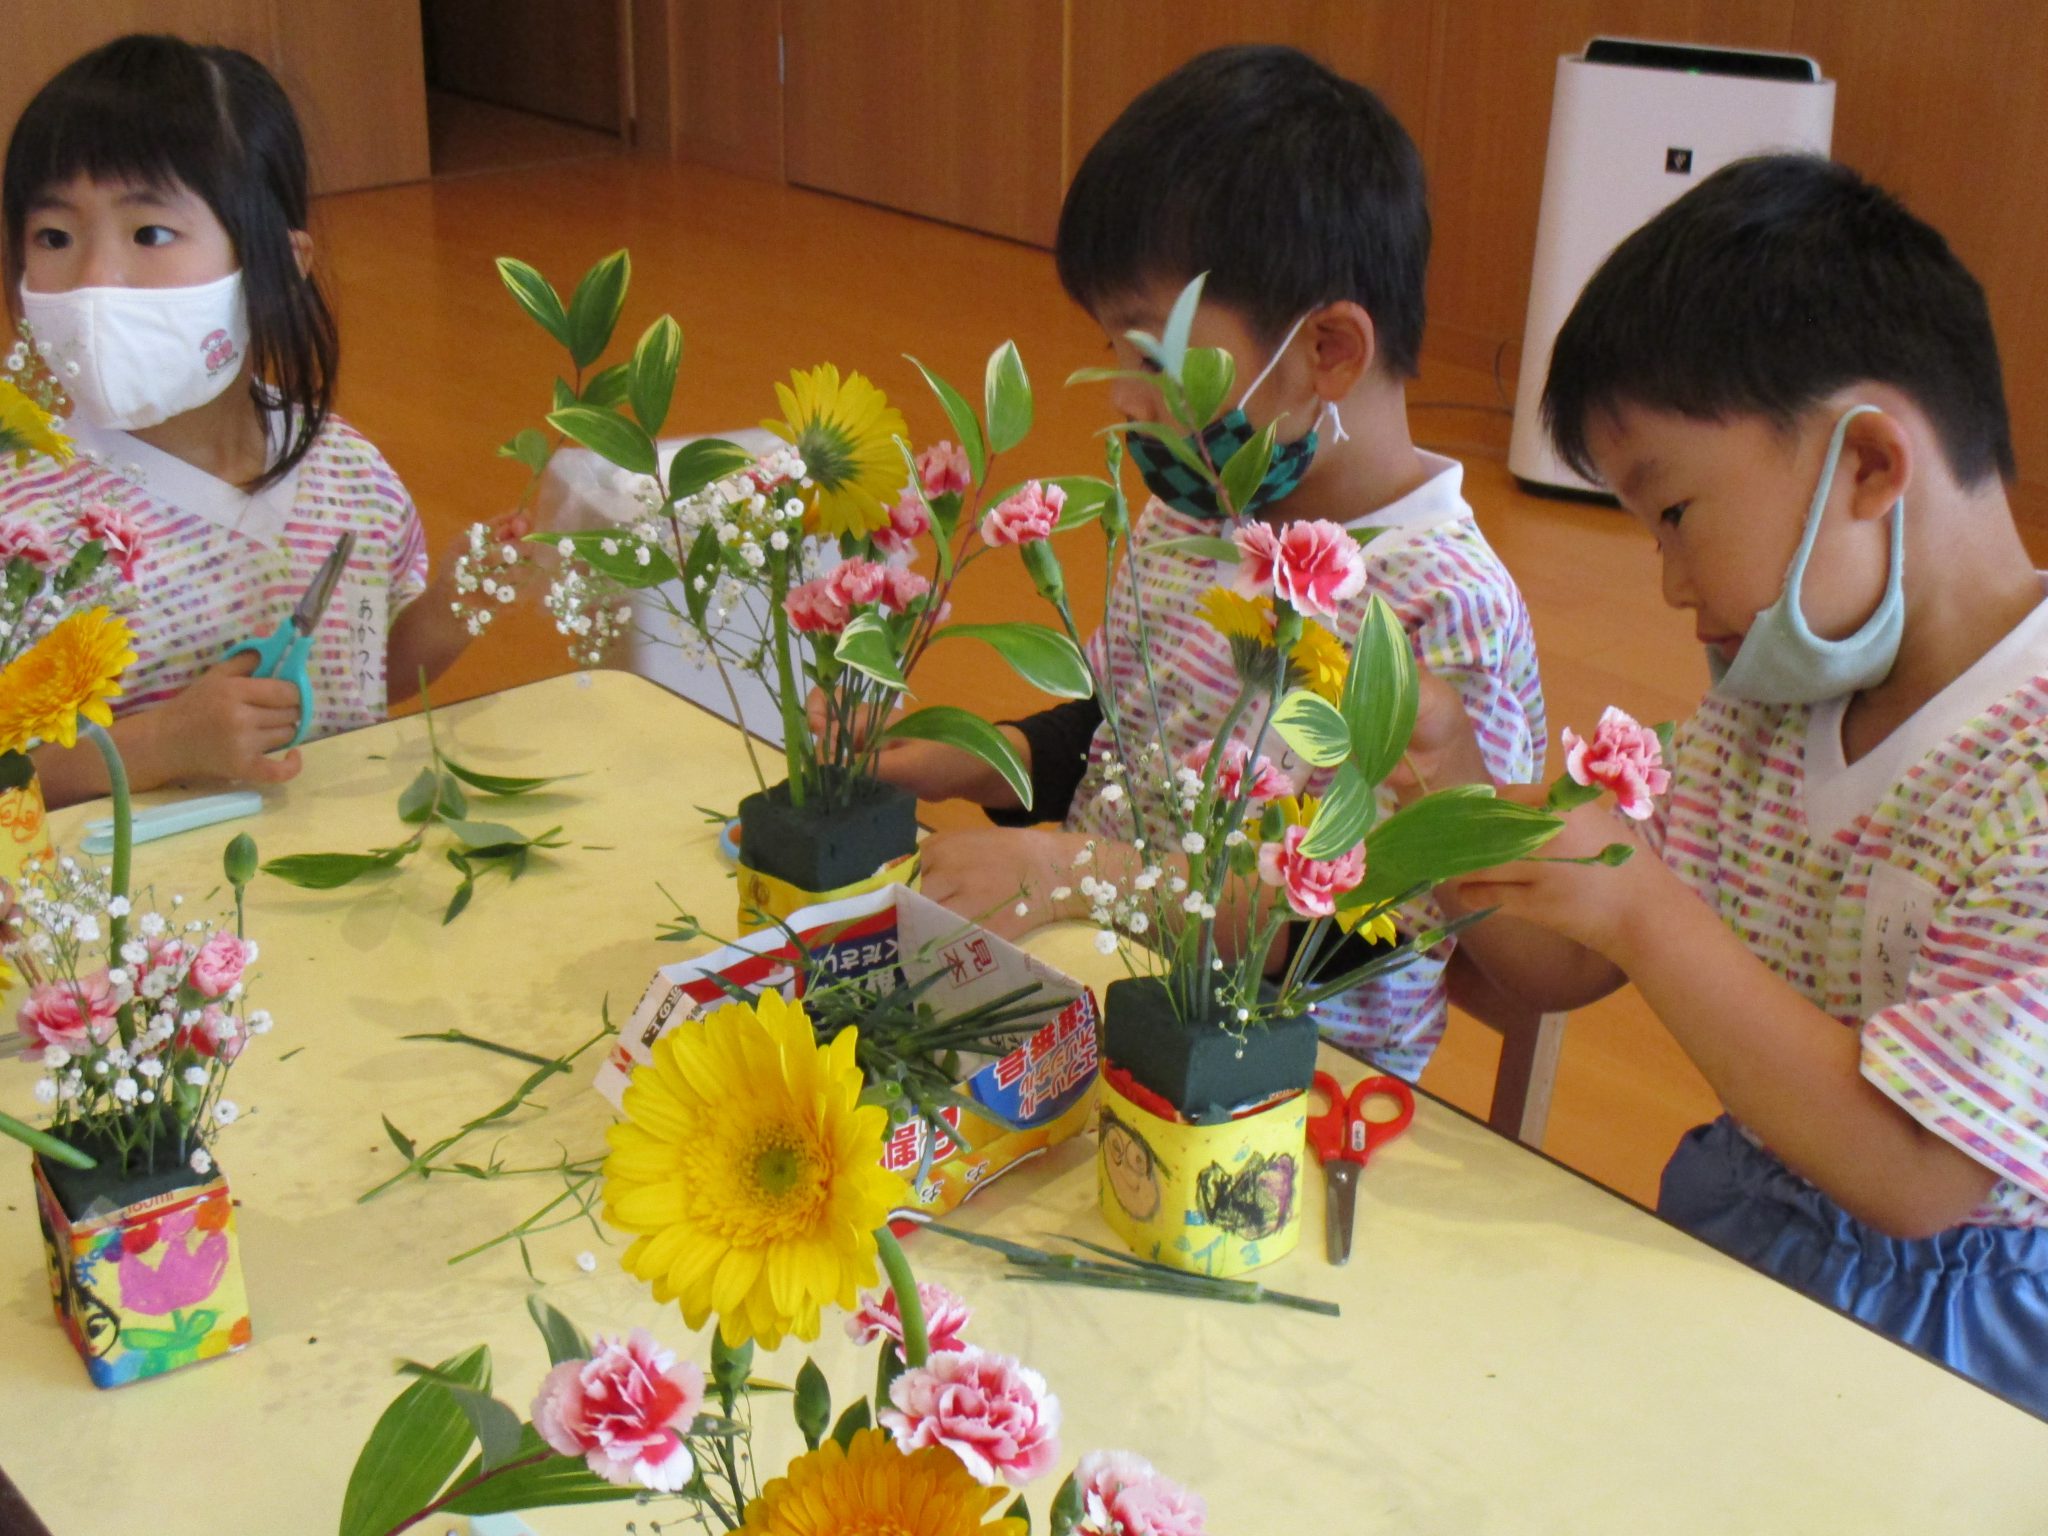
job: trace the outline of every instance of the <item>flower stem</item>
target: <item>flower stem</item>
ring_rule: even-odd
[[[875,1232],[880,1258],[897,1301],[903,1329],[904,1357],[907,1366],[914,1369],[925,1365],[929,1354],[929,1337],[915,1278],[906,1258],[892,1231],[886,1224]]]
[[[108,775],[113,813],[113,842],[110,897],[125,906],[129,891],[133,836],[131,791],[124,761],[108,730],[93,721],[81,721],[81,731],[91,740],[101,756]],[[110,918],[109,949],[113,962],[125,964],[120,955],[127,938],[126,914]],[[135,1033],[132,1002],[117,1012],[117,1026],[124,1046],[132,1045]]]
[[[507,1463],[489,1472],[480,1474],[449,1489],[435,1500],[390,1528],[383,1536],[396,1536],[450,1504],[500,1475],[537,1464],[551,1457],[556,1453],[550,1448]]]

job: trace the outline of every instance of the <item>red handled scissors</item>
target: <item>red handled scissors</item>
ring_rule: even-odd
[[[1345,1265],[1351,1252],[1358,1175],[1373,1151],[1408,1128],[1415,1111],[1410,1085],[1395,1076],[1367,1076],[1355,1084],[1347,1097],[1330,1073],[1316,1071],[1312,1090],[1322,1096],[1329,1107],[1307,1121],[1307,1139],[1326,1175],[1326,1237],[1329,1263]],[[1391,1099],[1396,1112],[1384,1119],[1368,1118],[1364,1110],[1375,1099]]]

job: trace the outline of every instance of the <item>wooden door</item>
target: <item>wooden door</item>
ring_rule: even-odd
[[[1061,0],[783,0],[785,161],[789,181],[1039,245],[1051,245],[1061,193],[1065,19]]]

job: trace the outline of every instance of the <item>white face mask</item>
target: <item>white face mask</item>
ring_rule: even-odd
[[[21,292],[23,314],[39,343],[47,343],[55,374],[86,424],[105,429],[130,430],[149,427],[212,402],[243,372],[250,334],[240,271],[210,283],[181,287],[92,287],[56,293]]]

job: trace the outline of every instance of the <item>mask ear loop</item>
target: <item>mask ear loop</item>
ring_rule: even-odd
[[[1307,320],[1310,312],[1304,312],[1293,324],[1282,341],[1271,355],[1263,368],[1241,395],[1236,408],[1242,411],[1252,396],[1270,375]]]

